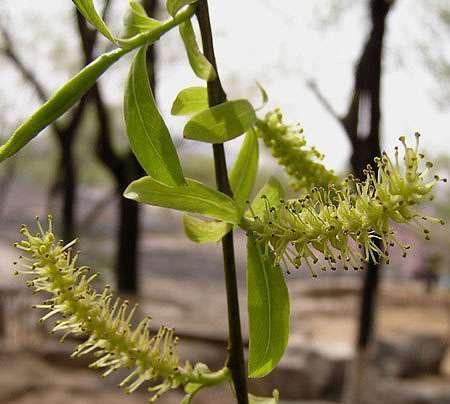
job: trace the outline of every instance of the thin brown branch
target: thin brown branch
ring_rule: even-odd
[[[228,311],[229,345],[229,353],[227,365],[231,372],[234,387],[238,404],[249,404],[248,396],[246,368],[244,356],[244,347],[242,335],[239,307],[238,289],[237,284],[233,232],[229,232],[222,240],[222,244],[227,302]],[[197,2],[196,14],[200,29],[204,54],[217,72],[217,77],[207,83],[209,104],[211,107],[225,102],[227,98],[220,81],[215,56],[208,4],[207,0]],[[218,190],[232,197],[232,192],[229,181],[224,148],[223,144],[214,144],[213,148],[217,186]]]
[[[49,99],[49,95],[43,85],[35,74],[23,61],[17,52],[10,33],[4,25],[0,24],[0,32],[3,38],[4,45],[3,50],[4,54],[22,75],[26,82],[30,84],[36,93],[42,103],[44,103]],[[59,138],[62,138],[75,131],[81,122],[85,106],[85,101],[83,100],[77,104],[67,125],[63,127],[56,122],[52,122],[52,127]]]
[[[21,59],[17,53],[10,34],[6,27],[0,24],[0,32],[3,38],[4,44],[3,50],[5,54],[8,58],[16,67],[21,73],[25,80],[30,83],[39,97],[42,102],[45,102],[49,98],[45,89],[33,72],[29,69]]]
[[[337,112],[333,106],[322,92],[317,84],[314,80],[310,79],[306,81],[307,88],[308,87],[327,112],[340,124],[343,125],[343,117]]]

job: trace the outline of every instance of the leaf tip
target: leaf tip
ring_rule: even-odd
[[[128,199],[137,201],[139,197],[137,193],[136,192],[129,189],[131,187],[129,187],[124,191],[123,196]]]

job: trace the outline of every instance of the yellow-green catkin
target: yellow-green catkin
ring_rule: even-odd
[[[89,267],[77,266],[77,255],[71,254],[71,247],[75,244],[76,240],[66,245],[55,240],[50,219],[49,228],[45,231],[39,224],[40,232],[34,236],[25,225],[20,229],[24,239],[15,245],[27,255],[22,259],[18,273],[33,277],[27,284],[34,292],[43,292],[50,295],[49,299],[34,307],[46,311],[40,321],[44,321],[53,317],[57,318],[52,331],[63,333],[62,341],[68,334],[87,335],[87,340],[79,345],[73,353],[73,357],[95,352],[96,360],[89,366],[103,370],[104,377],[121,368],[130,369],[130,373],[120,384],[129,394],[146,382],[150,382],[149,390],[154,394],[150,401],[154,401],[165,392],[184,383],[191,366],[188,363],[184,369],[179,366],[179,359],[176,348],[178,342],[172,329],[161,327],[156,335],[151,336],[148,317],[141,321],[135,328],[131,325],[136,306],[129,308],[129,303],[114,297],[108,286],[99,294],[91,285],[98,274],[91,274]]]
[[[325,157],[313,147],[307,148],[305,138],[302,134],[303,130],[297,125],[287,125],[283,123],[283,117],[279,108],[267,113],[264,119],[256,121],[256,132],[270,150],[280,165],[284,167],[290,178],[289,185],[296,191],[308,191],[314,187],[327,187],[332,184],[338,184],[340,181],[333,171],[327,169],[321,162]]]
[[[416,206],[425,200],[432,198],[433,188],[440,179],[436,176],[427,180],[427,174],[432,166],[429,162],[422,164],[423,156],[418,150],[419,135],[415,134],[417,139],[415,148],[408,147],[403,137],[399,138],[404,148],[403,160],[399,160],[398,147],[393,160],[384,153],[381,158],[376,159],[377,173],[368,166],[365,181],[359,182],[351,176],[344,181],[341,187],[316,188],[303,198],[279,202],[276,206],[271,206],[267,200],[265,214],[248,221],[244,226],[265,247],[266,253],[275,255],[277,261],[285,261],[286,265],[305,266],[315,275],[313,266],[323,259],[324,263],[321,269],[336,269],[339,262],[346,269],[362,269],[362,265],[370,259],[376,262],[381,258],[388,261],[389,247],[398,246],[405,256],[409,247],[398,240],[391,226],[392,222],[417,225],[423,232],[426,239],[430,239],[429,230],[422,222],[439,222],[443,224],[441,220],[426,216],[416,211]],[[382,240],[379,248],[377,240]]]

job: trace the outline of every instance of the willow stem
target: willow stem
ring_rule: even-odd
[[[201,384],[205,386],[212,386],[224,383],[224,382],[229,381],[230,377],[230,371],[228,367],[225,367],[216,372],[210,373],[194,374],[189,376],[189,383],[197,383]]]
[[[238,289],[237,284],[233,234],[231,230],[222,240],[222,244],[228,311],[228,329],[229,327],[228,348],[229,353],[227,365],[230,370],[238,404],[248,404],[247,380],[239,308]],[[221,84],[219,76],[215,57],[209,12],[207,0],[201,0],[197,3],[196,10],[196,14],[199,24],[202,39],[203,51],[205,56],[213,66],[217,72],[216,79],[208,82],[208,95],[210,107],[226,102],[226,95]],[[232,197],[232,192],[229,181],[224,148],[223,144],[214,144],[213,146],[216,180],[218,190]]]

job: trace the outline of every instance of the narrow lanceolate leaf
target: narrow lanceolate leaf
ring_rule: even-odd
[[[251,104],[246,100],[235,100],[226,102],[208,109],[197,114],[187,123],[184,129],[184,138],[211,143],[222,143],[237,137],[248,131],[256,120],[255,112]]]
[[[60,117],[72,107],[95,83],[100,76],[112,65],[124,55],[128,52],[124,50],[117,50],[102,55],[93,62],[87,66],[59,89],[49,100],[40,107],[22,124],[17,128],[5,144],[0,147],[0,162],[16,153],[49,125]]]
[[[186,184],[178,186],[169,186],[150,177],[144,177],[136,181],[132,182],[124,192],[125,197],[142,203],[169,208],[181,211],[201,214],[211,218],[234,224],[238,224],[241,216],[239,208],[231,198],[220,192],[210,188],[199,182],[191,179],[186,178]]]
[[[248,199],[253,189],[256,177],[258,165],[259,151],[258,141],[256,133],[251,128],[245,138],[236,161],[230,173],[230,182],[234,197],[234,198],[238,205],[243,207]]]
[[[260,92],[262,100],[262,102],[261,106],[256,109],[259,110],[260,110],[265,107],[268,102],[268,95],[266,91],[258,81],[257,83],[256,83]]]
[[[171,114],[176,116],[191,115],[198,113],[209,108],[208,99],[208,92],[206,87],[191,87],[181,90],[172,105]]]
[[[93,0],[72,0],[73,2],[84,17],[100,32],[108,39],[113,42],[115,42],[114,36],[111,33],[103,20],[97,12],[95,8]]]
[[[179,25],[180,34],[183,40],[184,44],[191,67],[195,74],[200,78],[204,80],[209,81],[216,79],[216,73],[214,68],[208,60],[203,54],[200,49],[198,44],[196,38],[191,21],[189,20]]]
[[[247,279],[248,301],[249,331],[249,354],[248,369],[249,377],[254,378],[262,377],[270,373],[279,362],[286,348],[289,334],[289,318],[290,312],[288,291],[285,282],[283,274],[279,266],[274,263],[273,257],[263,254],[262,247],[250,236],[247,245]]]
[[[125,37],[128,38],[143,32],[150,31],[161,26],[162,22],[149,17],[146,12],[142,4],[135,0],[130,0],[130,7],[125,17],[124,23],[126,32]]]
[[[192,4],[198,1],[199,0],[167,0],[166,5],[167,10],[171,16],[175,16],[178,11],[183,7],[187,5]]]
[[[260,397],[249,394],[249,404],[278,404],[279,402],[279,394],[278,390],[274,390],[273,393],[273,397]]]
[[[281,203],[285,196],[284,190],[281,184],[275,177],[271,177],[269,180],[261,189],[257,194],[254,200],[251,205],[251,208],[249,212],[247,212],[246,216],[263,216],[266,211],[269,207],[278,207]]]
[[[222,222],[212,221],[214,222],[209,222],[186,214],[183,218],[184,229],[186,234],[190,240],[200,244],[205,243],[214,242],[218,242],[233,228],[230,224]]]
[[[131,147],[139,162],[147,173],[157,180],[168,185],[179,185],[184,184],[185,180],[175,147],[162,117],[158,110],[152,93],[147,70],[146,47],[142,47],[138,52],[133,62],[126,87],[124,105],[124,112],[127,131]]]

